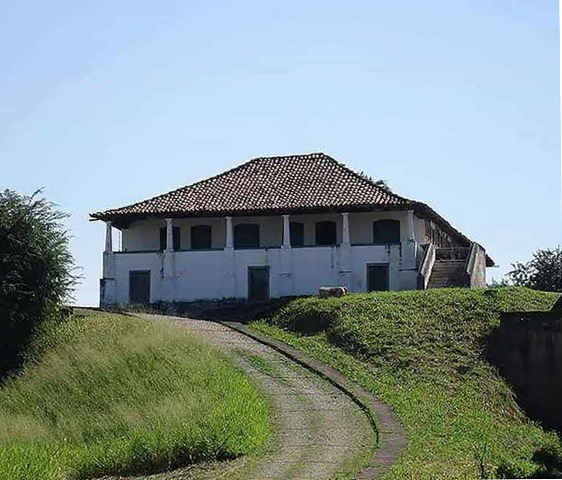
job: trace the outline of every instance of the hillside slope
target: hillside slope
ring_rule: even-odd
[[[89,314],[85,317],[78,315],[64,323],[47,326],[35,342],[35,349],[23,372],[4,383],[0,389],[0,477],[4,480],[46,480],[68,478],[80,479],[112,474],[126,474],[161,471],[202,461],[233,458],[253,451],[263,444],[270,432],[269,407],[257,390],[231,360],[202,341],[186,333],[184,329],[167,324],[158,324],[131,317],[112,314]]]
[[[335,367],[392,406],[404,424],[411,441],[407,451],[398,463],[384,478],[389,479],[447,479],[516,477],[555,474],[556,464],[552,457],[561,454],[558,438],[529,421],[518,406],[508,385],[486,358],[491,336],[498,325],[500,312],[512,310],[546,310],[553,305],[559,295],[518,288],[479,290],[460,289],[362,294],[330,299],[308,298],[294,300],[274,314],[267,322],[254,323],[253,328],[282,339]]]

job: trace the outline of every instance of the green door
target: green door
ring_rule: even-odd
[[[253,301],[269,299],[269,267],[265,266],[261,267],[248,267],[248,300]]]
[[[150,271],[129,271],[129,304],[150,304]]]
[[[367,265],[367,291],[389,291],[388,265]]]

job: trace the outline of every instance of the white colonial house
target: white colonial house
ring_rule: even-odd
[[[494,264],[480,245],[469,240],[426,204],[404,198],[354,172],[323,153],[258,158],[216,176],[132,205],[93,214],[92,219],[105,221],[107,228],[100,293],[100,305],[143,304],[162,302],[186,302],[209,299],[239,299],[260,300],[278,297],[317,294],[321,286],[347,286],[351,292],[421,289],[442,286],[485,286],[485,268]],[[112,227],[122,231],[120,251],[114,251],[112,244]]]

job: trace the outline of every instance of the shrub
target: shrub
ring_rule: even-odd
[[[40,323],[61,314],[63,303],[70,293],[75,282],[75,278],[71,272],[73,262],[68,246],[68,235],[60,221],[67,216],[58,211],[53,204],[40,197],[38,192],[30,196],[22,196],[10,190],[0,191],[0,377],[20,366],[22,361],[23,351],[35,329]]]
[[[527,263],[518,262],[512,265],[513,269],[506,274],[515,285],[527,287],[538,290],[549,291],[562,291],[562,248],[559,246],[553,249],[538,250],[533,254],[533,258]]]

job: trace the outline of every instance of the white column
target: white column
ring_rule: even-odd
[[[341,214],[342,216],[342,242],[339,251],[339,278],[340,284],[346,286],[351,289],[352,288],[351,281],[351,251],[349,225],[349,213],[345,212]]]
[[[416,270],[417,245],[415,239],[414,214],[413,210],[408,210],[406,217],[406,229],[407,237],[406,241],[402,242],[401,255],[401,270]],[[402,289],[401,285],[397,286],[396,284],[390,289]]]
[[[283,248],[289,248],[291,247],[290,236],[290,220],[289,222],[290,216],[288,215],[282,215],[283,219],[283,240],[282,244]]]
[[[223,276],[222,295],[225,298],[233,298],[236,294],[236,282],[234,264],[234,241],[232,216],[225,217],[226,225],[226,236],[224,252]]]
[[[283,233],[282,246],[280,250],[280,270],[278,288],[279,296],[289,296],[293,294],[292,263],[292,253],[290,237],[290,215],[282,215],[283,221]]]
[[[109,253],[113,251],[112,244],[112,222],[107,220],[106,224],[106,228],[105,247],[105,252]]]
[[[166,222],[166,251],[170,252],[174,250],[173,245],[173,226],[172,219],[167,217]]]
[[[228,216],[226,218],[225,216],[226,222],[226,237],[225,248],[233,248],[233,228],[232,217]]]
[[[106,221],[106,230],[105,249],[103,253],[102,272],[102,278],[100,281],[100,306],[111,305],[117,303],[116,294],[115,265],[115,256],[112,247],[112,225],[110,221]]]
[[[342,244],[345,246],[349,246],[350,244],[349,220],[349,213],[342,213]]]
[[[408,241],[414,242],[415,240],[414,216],[414,212],[410,209],[407,213],[407,227]]]

